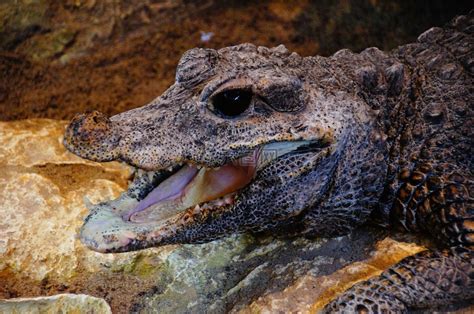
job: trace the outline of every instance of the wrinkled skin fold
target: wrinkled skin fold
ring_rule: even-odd
[[[473,19],[471,15],[458,17],[444,28],[433,28],[420,35],[417,42],[386,53],[372,47],[358,54],[343,49],[330,57],[302,57],[281,46],[272,49],[246,44],[216,50],[195,48],[185,53],[178,64],[175,84],[150,104],[109,118],[98,112],[76,115],[66,130],[64,144],[72,152],[84,158],[99,161],[121,160],[136,168],[133,182],[118,199],[90,206],[90,212],[81,230],[80,240],[93,250],[104,252],[122,252],[175,243],[203,243],[238,232],[290,229],[307,236],[334,236],[346,234],[370,219],[384,226],[431,234],[440,246],[440,251],[427,251],[404,260],[380,276],[355,286],[326,307],[326,311],[359,312],[402,311],[473,299],[474,192],[472,140],[473,136]]]

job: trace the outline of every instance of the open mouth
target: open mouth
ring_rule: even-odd
[[[149,192],[142,194],[137,205],[122,214],[123,222],[138,223],[148,223],[152,221],[162,221],[191,208],[195,210],[214,208],[233,204],[239,191],[251,183],[258,171],[279,157],[294,151],[300,152],[314,149],[315,145],[308,141],[298,141],[294,142],[280,142],[267,144],[257,148],[250,154],[217,168],[210,168],[190,163],[167,170],[160,170],[161,180],[150,180],[146,183],[141,185],[141,189]]]
[[[189,162],[183,165],[177,165],[168,169],[153,171],[145,171],[137,168],[132,182],[124,193],[116,199],[97,204],[88,204],[90,211],[81,229],[80,236],[82,242],[92,249],[101,252],[121,252],[140,249],[159,244],[172,243],[171,239],[176,232],[185,225],[190,217],[204,217],[210,213],[216,213],[221,210],[227,210],[237,205],[238,200],[253,183],[259,180],[259,172],[285,155],[315,153],[319,156],[328,149],[329,143],[318,141],[295,141],[270,143],[257,147],[247,155],[216,168],[209,168]]]
[[[255,150],[253,154],[247,157],[242,158],[218,168],[208,168],[190,164],[185,165],[169,171],[168,177],[156,186],[131,210],[122,216],[123,220],[137,223],[141,223],[165,219],[189,208],[212,201],[214,205],[232,204],[234,192],[246,186],[253,178],[256,172],[259,155],[260,150]]]

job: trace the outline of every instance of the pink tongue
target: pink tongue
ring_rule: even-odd
[[[198,172],[197,168],[192,166],[186,165],[176,173],[161,183],[160,183],[158,188],[153,189],[144,199],[140,201],[136,208],[128,213],[122,217],[126,220],[129,220],[134,213],[139,212],[143,210],[156,203],[166,200],[179,197],[180,195],[188,184],[195,176]]]
[[[123,216],[123,219],[127,221],[142,222],[149,220],[153,220],[153,217],[166,216],[173,213],[207,201],[213,200],[235,191],[247,185],[252,179],[255,173],[258,152],[256,150],[252,155],[240,159],[216,169],[197,169],[195,166],[187,165],[160,184],[143,199],[138,204],[133,210]]]
[[[216,170],[212,169],[208,170],[203,173],[199,173],[196,177],[186,189],[186,195],[196,195],[198,196],[193,198],[200,203],[210,201],[240,189],[248,184],[253,178],[255,171],[255,166],[245,166],[233,163],[235,164],[227,164]]]

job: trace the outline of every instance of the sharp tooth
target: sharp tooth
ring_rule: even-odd
[[[221,169],[221,167],[216,167],[218,168],[212,168],[216,171],[217,171]]]
[[[196,166],[197,169],[200,169],[204,166],[198,164]]]
[[[154,177],[155,173],[156,172],[149,171],[151,172],[146,173],[147,176],[150,181],[152,181]]]
[[[195,206],[193,210],[194,213],[199,213],[201,210],[201,208],[199,204]]]
[[[84,196],[83,201],[87,209],[91,210],[92,209],[94,205],[91,201],[87,196]]]
[[[226,204],[232,204],[233,202],[233,197],[231,196],[227,196],[224,200]]]

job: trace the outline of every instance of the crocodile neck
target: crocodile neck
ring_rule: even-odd
[[[403,64],[407,74],[403,89],[397,98],[386,97],[385,121],[389,145],[389,164],[385,188],[381,198],[381,206],[378,214],[392,225],[411,231],[428,231],[442,240],[451,239],[459,242],[453,244],[463,243],[462,234],[464,220],[461,219],[467,206],[472,206],[472,202],[469,198],[469,186],[467,182],[472,178],[473,158],[469,152],[472,148],[472,106],[470,106],[471,94],[468,87],[473,85],[472,72],[468,66],[468,52],[461,46],[463,41],[458,38],[466,35],[454,29],[446,29],[432,28],[420,36],[417,43],[400,47],[392,53]]]

